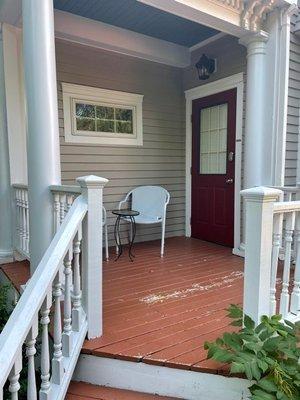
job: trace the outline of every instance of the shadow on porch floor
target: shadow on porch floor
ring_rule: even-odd
[[[228,248],[194,239],[179,237],[166,240],[166,254],[164,258],[159,257],[159,242],[148,242],[134,245],[136,256],[134,263],[130,262],[126,253],[115,263],[113,250],[110,249],[111,260],[104,263],[104,334],[102,338],[86,341],[83,348],[84,353],[101,356],[205,372],[227,374],[227,368],[212,361],[208,361],[203,346],[206,340],[213,340],[225,332],[233,329],[229,324],[225,309],[232,303],[242,303],[243,271],[243,259],[233,255]]]

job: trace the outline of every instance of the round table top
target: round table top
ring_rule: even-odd
[[[140,213],[138,211],[132,210],[125,209],[121,210],[113,210],[112,213],[119,216],[128,217],[134,217],[139,215]]]

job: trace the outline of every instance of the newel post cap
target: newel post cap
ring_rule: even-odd
[[[283,191],[273,188],[263,186],[259,186],[257,187],[251,188],[243,190],[240,192],[242,197],[246,200],[251,201],[267,202],[276,201],[283,197]]]
[[[92,188],[103,187],[107,184],[108,180],[108,179],[101,177],[100,177],[93,175],[90,175],[86,176],[78,177],[76,180],[82,188]]]

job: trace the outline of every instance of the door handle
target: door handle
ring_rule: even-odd
[[[233,184],[234,180],[231,178],[229,179],[228,179],[225,181],[227,185],[228,184]]]
[[[234,152],[230,151],[228,154],[228,161],[231,162],[234,160]]]

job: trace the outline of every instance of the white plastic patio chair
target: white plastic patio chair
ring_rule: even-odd
[[[104,206],[102,206],[103,213],[102,218],[103,229],[104,233],[105,243],[105,257],[107,261],[109,259],[108,242],[108,237],[107,220],[107,214],[106,210]]]
[[[135,219],[136,224],[143,224],[147,225],[154,224],[161,224],[162,228],[161,249],[161,256],[165,255],[164,254],[165,230],[166,214],[166,210],[170,199],[170,195],[168,191],[162,187],[158,186],[140,186],[130,191],[126,196],[119,204],[119,209],[121,209],[123,204],[129,201],[131,196],[131,209],[139,212],[140,213]],[[127,218],[123,218],[123,220],[128,220]]]

